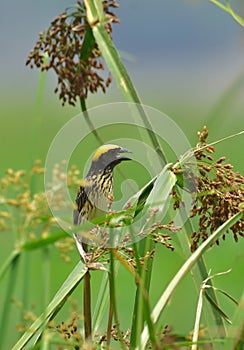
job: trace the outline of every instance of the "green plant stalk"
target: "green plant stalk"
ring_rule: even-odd
[[[59,310],[60,310],[67,299],[68,296],[71,295],[74,290],[79,284],[84,275],[87,271],[87,267],[80,261],[75,267],[63,284],[57,292],[52,300],[47,307],[46,311],[42,314],[37,319],[23,335],[17,342],[13,347],[12,350],[20,350],[32,341],[32,338],[39,337],[40,333],[40,329],[47,323],[50,318],[57,314]]]
[[[83,301],[84,311],[84,323],[85,339],[89,341],[90,342],[92,338],[92,326],[91,307],[91,289],[90,278],[91,278],[90,274],[89,269],[88,269],[84,276],[84,297]]]
[[[226,12],[230,15],[242,26],[244,26],[244,19],[235,12],[230,5],[229,1],[227,0],[226,1],[226,6],[222,3],[217,0],[208,0]]]
[[[13,296],[15,286],[17,278],[18,273],[19,261],[20,255],[18,254],[12,259],[11,264],[11,268],[9,274],[8,286],[7,287],[5,299],[3,302],[3,310],[0,325],[0,349],[4,349],[6,334],[7,336],[7,330],[9,323],[8,321],[10,313],[11,304],[11,300]]]
[[[91,284],[90,280],[91,278],[89,270],[89,268],[84,276],[84,293],[83,297],[84,319],[84,325],[85,339],[90,341],[92,338],[92,327],[91,304]],[[84,98],[80,98],[80,103],[81,109],[83,113],[84,118],[96,140],[97,140],[99,144],[103,143],[94,126],[91,120],[90,119],[89,114],[86,107],[86,103]],[[93,37],[91,30],[89,30],[85,36],[84,45],[81,52],[80,56],[81,60],[85,54],[86,50],[83,48],[86,48],[88,44],[87,35],[89,35]],[[92,47],[90,47],[90,51],[92,49],[95,41],[93,40],[94,41]]]
[[[156,323],[167,304],[169,300],[172,296],[175,290],[181,281],[197,262],[200,256],[210,247],[213,242],[217,239],[227,230],[243,217],[243,212],[239,212],[233,216],[223,224],[205,241],[198,248],[187,260],[176,274],[167,287],[161,296],[159,300],[153,310],[151,316],[154,323]],[[146,344],[148,340],[148,329],[146,325],[141,335],[141,339],[142,349],[145,349]]]
[[[135,303],[132,321],[131,341],[130,345],[132,350],[138,345],[140,349],[140,336],[145,320],[148,325],[151,343],[155,349],[157,346],[155,332],[153,323],[151,322],[151,318],[148,314],[149,304],[148,299],[153,262],[153,260],[149,258],[145,259],[143,268],[140,267],[140,260],[137,251],[136,245],[134,245],[134,253],[136,260],[139,277],[139,281],[136,294]],[[170,170],[172,164],[167,164],[156,178],[151,189],[146,198],[145,197],[141,198],[142,194],[141,194],[137,202],[143,202],[144,209],[156,210],[156,213],[148,220],[142,228],[142,231],[150,227],[155,221],[162,220],[161,216],[167,206],[172,189],[176,182],[176,177]],[[155,244],[152,235],[150,235],[139,243],[139,253],[140,257],[145,256],[147,252],[151,252],[155,248]]]
[[[54,232],[49,235],[50,236],[39,238],[41,239],[37,239],[25,243],[19,247],[19,251],[32,251],[36,249],[43,248],[48,246],[51,245],[57,241],[68,236],[67,232],[63,231],[57,231],[59,232]]]
[[[118,299],[117,296],[116,292],[115,279],[115,269],[114,258],[113,249],[111,249],[110,252],[110,268],[109,281],[110,299],[112,302],[113,313],[114,315],[117,332],[121,347],[124,350],[126,350],[126,347],[123,341],[123,339],[120,328],[119,316],[118,313],[117,304],[116,300]]]
[[[39,80],[37,93],[37,97],[35,107],[33,122],[32,131],[32,147],[30,148],[31,152],[31,157],[30,155],[31,162],[30,166],[31,168],[38,155],[40,143],[40,139],[39,134],[40,136],[41,122],[41,109],[43,98],[44,93],[46,76],[46,72],[41,72],[39,76]],[[28,305],[29,295],[28,293],[29,289],[28,284],[29,286],[29,268],[31,264],[30,259],[30,255],[25,253],[24,258],[23,283],[22,298],[23,310],[28,310]],[[30,189],[33,196],[35,189],[35,177],[31,177],[30,182]],[[48,56],[46,53],[44,56],[44,64],[48,63]],[[23,321],[23,316],[21,316],[21,321]],[[26,235],[27,232],[22,231]]]
[[[21,282],[22,282],[22,299],[21,297],[22,303],[22,309],[24,310],[28,310],[29,308],[29,285],[30,277],[29,279],[30,274],[31,258],[29,254],[25,252],[22,252],[22,259],[24,267],[23,270],[23,278]],[[20,318],[20,323],[23,323],[24,321],[24,317],[23,313],[21,313]]]
[[[94,330],[93,328],[94,333],[95,331],[96,333],[102,321],[102,319],[104,315],[106,307],[108,304],[108,295],[109,297],[108,286],[109,282],[108,280],[109,278],[107,273],[105,273],[101,284],[97,300],[93,314],[92,322]]]
[[[111,297],[112,295],[112,291],[111,289],[110,294],[109,311],[108,320],[106,336],[107,345],[107,349],[111,348],[110,347],[111,337],[111,333],[113,317],[113,302]],[[111,284],[110,285],[111,287]]]
[[[139,248],[140,252],[138,257],[137,247],[134,244],[134,251],[136,258],[138,272],[139,276],[138,275],[139,280],[137,284],[137,288],[136,293],[132,318],[131,332],[130,345],[130,349],[135,349],[136,345],[138,345],[140,341],[140,335],[143,328],[144,323],[146,320],[149,327],[150,323],[150,314],[147,318],[147,311],[150,312],[149,305],[145,301],[145,293],[148,297],[150,286],[153,263],[152,258],[145,259],[143,268],[141,268],[140,263],[139,256],[143,256],[154,248],[155,244],[150,235],[139,244]],[[156,346],[156,341],[155,330],[151,327],[149,334],[153,345]],[[139,265],[137,264],[139,260]]]
[[[149,305],[143,304],[143,297],[146,298],[146,292],[148,297],[149,288],[150,284],[145,288],[146,280],[145,282],[146,276],[145,269],[146,268],[142,269],[140,261],[140,256],[143,256],[144,251],[146,251],[145,246],[149,243],[148,240],[145,244],[145,238],[141,244],[133,243],[133,250],[136,264],[137,272],[138,276],[135,276],[135,281],[137,286],[134,304],[134,308],[132,316],[131,328],[130,345],[130,349],[134,349],[136,345],[140,340],[140,335],[143,327],[144,321],[144,310],[150,313],[150,308],[146,309]],[[129,227],[131,236],[133,241],[135,241],[134,232]],[[150,271],[150,276],[151,278],[151,269]],[[148,326],[149,328],[150,323],[149,321]],[[150,277],[148,282],[150,283]],[[150,314],[148,318],[150,319]],[[139,248],[140,250],[140,255],[139,252]],[[145,309],[144,309],[144,305],[145,305]]]
[[[33,122],[32,135],[32,143],[31,141],[32,147],[30,148],[31,152],[31,157],[30,155],[31,162],[30,167],[32,168],[34,161],[37,159],[39,151],[40,144],[41,126],[41,110],[42,106],[45,87],[46,75],[47,71],[42,71],[39,76],[39,80],[37,93],[37,97],[35,106]],[[35,178],[33,177],[31,178],[30,187],[31,193],[34,194],[35,190]],[[47,65],[49,58],[47,53],[45,53],[44,56],[44,60],[43,65]]]
[[[228,331],[227,337],[224,345],[224,349],[222,350],[232,350],[236,349],[238,342],[242,340],[244,328],[244,293],[243,293],[240,300],[239,304],[232,319],[232,324]]]
[[[92,327],[91,304],[91,277],[89,269],[88,269],[84,276],[83,302],[84,316],[84,327],[85,339],[89,341],[89,343],[92,339]],[[86,103],[84,98],[80,98],[80,104],[85,120],[98,143],[101,144],[102,142],[90,118],[86,107]],[[91,30],[89,30],[86,34],[84,41],[84,45],[80,54],[80,58],[82,59],[84,55],[88,54],[93,47],[94,43],[94,37],[92,41],[91,39],[92,44],[93,45],[88,48],[89,39],[88,41],[88,36],[92,36],[93,37]],[[84,49],[87,48],[87,50]],[[88,51],[87,53],[85,52]]]
[[[137,267],[137,271],[127,261],[122,255],[121,253],[116,250],[112,251],[115,259],[119,262],[126,268],[128,272],[132,274],[135,279],[135,284],[140,286],[141,298],[140,303],[136,302],[141,306],[134,307],[134,311],[133,316],[132,327],[136,323],[139,325],[138,319],[142,319],[142,325],[145,318],[146,323],[148,326],[150,338],[153,347],[156,348],[158,347],[156,335],[155,328],[151,319],[150,312],[151,308],[149,302],[148,292],[143,284],[145,281],[145,277],[143,280],[141,277],[142,271],[146,272],[147,260],[151,258],[145,259],[142,269],[140,265],[140,261],[137,261],[137,258],[135,257]],[[139,332],[138,329],[141,331],[140,327],[136,327],[134,332]],[[134,242],[133,246],[137,251],[137,246]],[[140,310],[139,316],[135,313]],[[135,344],[137,339],[133,339]],[[137,272],[138,271],[141,273],[141,275]],[[130,343],[130,347],[132,347]],[[142,318],[144,316],[143,320]],[[136,319],[137,316],[137,321]]]
[[[89,268],[84,277],[84,294],[83,298],[84,318],[84,323],[85,339],[91,340],[92,334],[92,327],[91,304],[91,292],[90,275]],[[95,40],[91,28],[89,27],[86,32],[84,40],[80,54],[80,60],[84,60],[88,59],[93,48],[95,43]],[[103,140],[100,137],[98,133],[89,116],[86,105],[85,99],[80,97],[80,106],[84,117],[87,124],[99,145],[103,144]]]
[[[98,133],[95,126],[93,124],[90,118],[88,111],[87,111],[85,99],[81,98],[80,99],[80,104],[83,115],[87,124],[95,138],[98,143],[98,145],[102,145],[104,143],[102,139]]]
[[[225,337],[226,333],[225,332],[225,325],[218,311],[212,305],[208,312],[204,313],[206,325],[211,338],[213,339],[215,338],[214,329],[212,325],[214,323],[217,325],[218,337]],[[183,254],[186,260],[191,256],[189,246],[190,248],[190,243],[189,238],[187,232],[195,232],[194,228],[190,219],[188,219],[182,228],[181,233],[177,235],[178,240]],[[197,261],[197,265],[192,268],[191,272],[191,276],[192,276],[197,293],[199,293],[199,288],[203,280],[207,279],[208,273],[205,261],[203,256],[200,256]],[[218,304],[217,295],[212,287],[208,292],[212,299]],[[213,348],[220,349],[220,345],[217,343]],[[208,284],[212,286],[211,279]],[[209,322],[209,317],[213,320]]]
[[[116,82],[119,88],[127,101],[135,103],[134,109],[135,113],[138,113],[143,121],[145,126],[147,129],[149,137],[155,149],[164,164],[166,160],[157,137],[153,131],[149,120],[144,110],[138,95],[128,74],[125,67],[122,62],[120,57],[109,35],[105,30],[104,25],[107,19],[105,17],[103,11],[101,0],[84,0],[85,5],[87,10],[87,19],[89,24],[91,28],[95,39],[98,44],[101,51],[102,55]]]
[[[174,349],[174,346],[176,349],[180,349],[191,346],[195,344],[197,345],[199,350],[202,349],[198,346],[203,345],[208,345],[219,344],[222,346],[222,350],[223,348],[224,339],[215,339],[210,342],[209,340],[198,340],[197,342],[187,341],[178,341],[168,344],[164,344],[164,350],[170,350]],[[211,350],[211,347],[210,348]]]
[[[42,269],[43,268],[42,274],[43,272],[44,289],[42,305],[43,305],[43,310],[47,310],[48,301],[50,300],[50,292],[49,294],[50,288],[50,251],[49,247],[44,247],[42,251],[43,263]],[[47,343],[47,337],[45,337],[45,331],[44,329],[41,340],[42,348],[46,342]],[[46,315],[45,318],[47,318]]]
[[[95,41],[91,28],[89,26],[86,31],[82,47],[80,54],[80,61],[84,61],[88,60],[94,47]],[[99,145],[103,144],[103,141],[99,135],[90,118],[89,115],[88,110],[87,112],[86,102],[84,98],[81,97],[79,98],[80,102],[80,106],[84,116],[86,122]]]
[[[209,301],[210,299],[210,303],[214,305],[215,307],[226,321],[231,322],[228,318],[218,306],[209,296],[206,291],[210,288],[210,289],[214,288],[208,282],[214,278],[214,277],[222,275],[227,273],[231,271],[229,269],[228,271],[222,272],[216,274],[211,276],[209,271],[209,273],[206,279],[202,282],[199,294],[197,307],[195,321],[194,329],[192,337],[192,340],[193,344],[191,350],[197,350],[197,342],[199,337],[199,333],[201,316],[203,309],[203,301],[204,295],[206,296]],[[227,294],[229,293],[224,292],[223,294],[227,296],[232,300],[234,299]],[[214,289],[218,290],[217,288]],[[219,291],[223,292],[222,290]]]
[[[14,261],[20,254],[21,253],[20,250],[16,249],[11,252],[11,253],[2,265],[0,272],[0,282],[1,280],[4,276],[8,269],[11,268]]]

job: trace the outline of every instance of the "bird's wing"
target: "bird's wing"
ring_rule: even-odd
[[[82,220],[82,214],[81,216],[82,209],[85,203],[88,199],[87,193],[86,192],[85,187],[80,186],[79,192],[77,194],[76,201],[75,199],[76,204],[76,208],[74,209],[73,216],[73,224],[76,225],[80,225],[80,224]]]

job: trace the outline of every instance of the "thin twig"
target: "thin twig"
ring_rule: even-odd
[[[110,291],[110,298],[109,315],[108,319],[107,334],[107,348],[108,350],[110,346],[111,336],[112,323],[113,317],[113,305],[111,293],[111,289]],[[109,284],[110,286],[111,288],[111,283]]]

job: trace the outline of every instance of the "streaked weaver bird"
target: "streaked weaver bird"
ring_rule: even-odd
[[[128,149],[120,147],[119,145],[107,144],[98,148],[93,156],[91,166],[85,178],[81,181],[81,185],[78,191],[75,203],[75,207],[73,215],[73,225],[79,225],[87,221],[91,221],[97,218],[104,216],[107,211],[108,211],[109,205],[113,200],[113,173],[114,167],[123,161],[130,160],[132,159],[120,154],[127,153],[131,153]],[[78,234],[74,234],[78,249],[83,260],[85,260],[85,253],[86,247],[82,245],[82,238]]]

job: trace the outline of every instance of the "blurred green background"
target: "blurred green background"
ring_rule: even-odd
[[[210,134],[209,141],[214,141],[244,129],[244,34],[243,29],[227,14],[205,0],[192,1],[181,0],[162,1],[128,0],[122,2],[116,12],[122,23],[114,25],[113,38],[143,103],[159,109],[168,115],[178,124],[193,146],[197,141],[197,131],[202,129],[202,125],[207,125]],[[34,159],[39,158],[44,161],[52,139],[63,125],[79,112],[79,108],[62,107],[53,91],[55,87],[55,78],[51,73],[46,76],[44,93],[41,106],[37,106],[37,98],[39,79],[39,72],[25,67],[26,57],[34,45],[40,31],[45,29],[53,18],[74,2],[57,0],[37,2],[29,0],[2,2],[0,17],[1,61],[0,70],[1,78],[0,85],[1,99],[0,110],[1,122],[0,175],[2,176],[7,168],[20,169],[29,169]],[[244,282],[243,273],[244,268],[243,239],[237,244],[233,242],[232,237],[228,237],[219,247],[214,247],[206,255],[207,265],[214,273],[233,268],[231,273],[216,279],[216,285],[224,289],[236,298],[240,298]],[[190,276],[188,276],[177,291],[162,319],[162,323],[171,325],[175,332],[186,334],[192,330],[197,297],[194,292]],[[164,287],[183,262],[183,258],[175,252],[171,252],[162,247],[158,247],[155,260],[152,287],[152,305],[158,298]],[[45,272],[42,267],[42,255],[37,251],[31,254],[30,278],[31,288],[27,292],[30,304],[36,304],[35,313],[39,314],[43,308],[39,301],[43,292],[42,277]],[[240,136],[221,143],[217,147],[217,156],[225,155],[236,171],[243,173],[243,159],[244,137]],[[133,281],[126,271],[121,268],[118,280],[121,304],[122,327],[127,327],[133,301]],[[65,264],[54,250],[52,257],[50,276],[50,294],[51,298],[78,260],[78,254],[74,251],[71,264]],[[99,93],[89,97],[87,103],[88,107],[123,100],[114,82],[106,94]],[[14,247],[14,238],[12,232],[0,232],[0,264],[4,262]],[[17,338],[16,325],[20,318],[19,310],[13,304],[8,327],[8,342],[5,346],[8,350]],[[23,261],[20,266],[13,299],[19,300],[25,287],[22,282],[22,273],[25,266]],[[6,275],[0,287],[0,313],[3,307],[8,276]],[[102,272],[97,272],[93,278],[94,301],[101,279]],[[235,307],[228,301],[221,299],[224,309],[231,318]],[[233,7],[244,16],[244,5],[239,1],[232,1]],[[35,119],[38,115],[38,129]],[[96,147],[91,144],[90,149]]]

